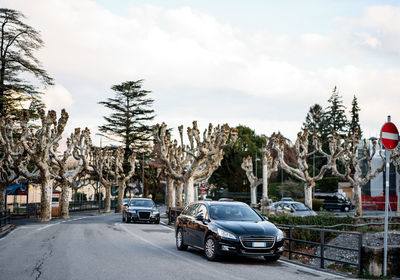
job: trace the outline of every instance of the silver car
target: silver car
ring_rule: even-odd
[[[274,204],[271,208],[271,214],[278,215],[286,214],[296,216],[315,216],[318,214],[317,213],[302,203],[298,202],[282,201],[274,203]]]

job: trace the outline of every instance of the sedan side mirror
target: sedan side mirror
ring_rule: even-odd
[[[195,217],[195,220],[199,221],[203,221],[204,219],[205,218],[201,215],[199,215]]]

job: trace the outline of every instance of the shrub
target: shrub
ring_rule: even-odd
[[[320,211],[321,210],[323,205],[323,201],[319,199],[312,199],[312,210],[316,211]],[[303,198],[296,201],[303,203],[305,202],[305,199]]]

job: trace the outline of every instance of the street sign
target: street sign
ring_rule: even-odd
[[[399,133],[396,126],[392,123],[393,122],[387,121],[383,126],[381,130],[381,137],[382,143],[386,149],[391,150],[395,149],[397,147],[399,140]]]

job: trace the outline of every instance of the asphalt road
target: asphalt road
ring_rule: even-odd
[[[305,279],[309,280],[318,279],[340,279],[341,277],[281,261],[273,263],[268,263],[259,258],[241,258],[233,257],[225,258],[218,262],[209,262],[203,255],[203,251],[192,249],[182,252],[176,250],[174,230],[164,225],[144,224],[132,223],[128,224],[122,223],[120,213],[96,216],[77,215],[66,221],[57,220],[43,224],[33,223],[19,226],[4,238],[0,239],[0,279],[14,280],[33,279],[47,279],[51,280],[74,279],[139,279],[148,280],[163,279],[167,280],[171,279],[231,279],[235,280],[266,279],[294,279],[298,280]]]

